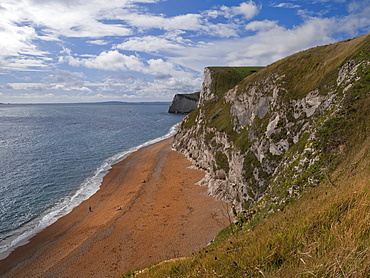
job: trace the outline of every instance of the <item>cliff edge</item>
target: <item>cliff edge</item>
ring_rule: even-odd
[[[247,210],[263,203],[274,204],[275,209],[282,207],[291,199],[295,198],[307,187],[317,185],[327,176],[333,166],[333,158],[344,152],[348,134],[333,135],[328,133],[330,127],[343,113],[348,114],[342,107],[355,96],[368,93],[366,85],[370,64],[370,35],[365,35],[360,37],[330,45],[318,47],[297,53],[249,75],[235,85],[231,82],[229,70],[218,71],[213,68],[206,68],[198,108],[185,117],[175,137],[173,147],[184,154],[198,167],[206,171],[206,176],[200,183],[209,187],[209,194],[233,203],[235,212]],[[222,75],[227,72],[227,79]]]
[[[314,48],[292,55],[250,75],[231,88],[223,87],[222,81],[231,80],[213,68],[205,68],[205,75],[198,108],[185,117],[174,139],[174,148],[182,152],[197,166],[206,172],[206,176],[200,183],[208,187],[209,193],[231,203],[237,221],[231,223],[230,206],[223,207],[230,226],[223,230],[206,249],[187,258],[166,261],[138,273],[134,277],[293,277],[370,277],[370,185],[370,34],[333,44]]]

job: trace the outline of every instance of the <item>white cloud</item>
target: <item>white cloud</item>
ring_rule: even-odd
[[[211,24],[204,27],[204,31],[206,34],[218,37],[224,38],[237,37],[239,36],[238,31],[239,26],[236,24],[231,23],[225,24],[220,23],[216,24]]]
[[[228,65],[266,65],[301,50],[317,45],[330,43],[335,40],[330,36],[335,32],[337,22],[333,19],[311,18],[301,25],[292,29],[288,29],[279,25],[274,21],[256,21],[247,25],[248,30],[256,31],[255,34],[246,37],[214,41],[215,47],[204,47],[200,46],[194,47],[188,47],[180,51],[174,51],[178,56],[170,58],[171,63],[175,63],[201,71],[205,66]],[[186,52],[186,56],[181,54]]]
[[[133,13],[128,14],[124,11],[119,15],[117,17],[127,22],[129,26],[133,26],[142,30],[155,29],[161,29],[167,31],[180,31],[178,30],[197,32],[200,34],[207,34],[208,36],[229,37],[238,36],[237,30],[239,27],[236,23],[232,22],[224,23],[213,23],[208,20],[210,19],[214,19],[220,16],[231,19],[232,18],[239,15],[243,16],[247,20],[251,19],[259,13],[259,7],[252,1],[242,3],[238,6],[231,6],[233,7],[222,6],[216,10],[209,10],[199,14],[187,14],[170,17],[166,17],[163,15],[141,14]]]
[[[100,46],[106,45],[110,42],[102,40],[101,40],[95,40],[91,41],[86,41],[89,43],[95,45],[102,45]]]
[[[300,5],[296,5],[291,3],[279,3],[281,4],[277,4],[273,5],[273,7],[280,8],[298,8],[302,7]]]
[[[131,34],[131,30],[124,26],[115,24],[115,25],[104,24],[98,21],[102,17],[101,13],[107,5],[102,5],[97,1],[75,1],[71,2],[59,1],[41,1],[21,0],[17,1],[7,0],[3,0],[0,4],[0,65],[6,70],[16,71],[21,70],[33,71],[42,69],[47,67],[50,63],[49,53],[39,49],[38,41],[57,41],[59,36],[96,37],[114,35],[126,35]],[[114,7],[123,7],[124,1],[120,1],[113,0]]]
[[[97,38],[86,42],[102,46],[107,44],[106,40],[98,39],[109,36],[130,36],[136,30],[158,29],[178,34],[182,32],[195,32],[195,34],[205,34],[220,37],[238,37],[238,26],[234,23],[212,23],[208,21],[208,16],[204,14],[186,14],[170,17],[145,13],[137,8],[137,3],[155,3],[161,0],[141,0],[137,1],[127,0],[112,0],[102,5],[100,0],[85,1],[81,0],[70,0],[66,1],[58,0],[47,1],[43,0],[21,0],[17,1],[9,0],[3,0],[1,4],[0,33],[0,56],[6,57],[23,55],[44,56],[49,54],[39,50],[36,42],[40,40],[51,41],[58,41],[62,37]],[[145,51],[157,51],[168,48],[180,48],[184,44],[188,44],[184,38],[177,35],[176,40],[165,36],[157,37],[148,35],[141,39],[135,38],[127,40],[122,44],[117,46],[117,49],[123,49]],[[258,8],[252,0],[233,7],[222,6],[217,12],[226,17],[241,15],[247,18],[251,18],[258,12]],[[86,65],[92,68],[99,68],[104,56],[97,60],[95,65],[92,60],[86,61]],[[71,58],[69,63],[80,64]],[[14,65],[14,70],[18,70],[20,65]],[[134,47],[134,43],[140,44]],[[119,25],[116,20],[120,20]],[[0,61],[4,65],[5,61]]]
[[[20,54],[41,55],[45,54],[42,52],[37,50],[36,46],[31,42],[38,37],[36,33],[34,28],[27,26],[18,26],[16,25],[4,16],[5,17],[0,18],[0,56],[16,56]]]
[[[202,80],[201,78],[195,78],[188,76],[171,77],[164,79],[154,79],[153,81],[149,81],[144,78],[140,78],[130,75],[117,74],[108,76],[102,83],[90,83],[86,82],[85,86],[77,87],[67,86],[60,84],[51,84],[47,89],[52,91],[56,98],[64,102],[93,101],[106,101],[111,100],[134,101],[152,101],[157,100],[168,101],[172,100],[174,92],[179,93],[188,93],[198,91],[200,87]],[[25,88],[25,86],[22,82],[17,88]],[[78,94],[65,95],[65,91]],[[34,88],[43,84],[33,84],[33,88]],[[42,95],[42,93],[35,93],[38,95]],[[32,87],[29,83],[27,87]],[[45,90],[45,85],[43,85]]]
[[[246,48],[245,55],[239,51],[228,54],[228,60],[233,64],[239,63],[245,61],[256,61],[257,64],[268,64],[301,50],[317,45],[330,43],[334,41],[331,37],[335,23],[330,19],[312,18],[303,24],[292,29],[287,29],[278,25],[274,26],[268,24],[270,28],[262,29],[254,36],[249,39],[251,43]]]
[[[146,95],[151,94],[156,97],[160,97],[163,99],[167,99],[171,100],[173,96],[174,92],[181,93],[190,93],[195,92],[200,90],[202,80],[198,77],[197,79],[185,77],[172,77],[166,80],[156,80],[153,82],[149,83],[147,87],[143,88],[141,93]]]
[[[54,96],[54,94],[50,93],[43,94],[35,93],[24,93],[20,96],[23,98],[32,100],[39,99],[43,99],[47,98],[52,99]]]
[[[141,98],[158,99],[167,101],[172,100],[174,92],[179,93],[189,93],[194,92],[199,90],[202,82],[201,78],[192,78],[184,76],[182,77],[172,77],[165,79],[155,79],[154,81],[150,81],[143,79],[133,78],[135,79],[122,80],[115,80],[114,77],[108,80],[106,80],[105,84],[98,88],[98,90],[108,92],[120,92],[131,95],[135,94],[137,98]]]
[[[89,38],[97,38],[109,36],[127,36],[132,34],[131,28],[127,28],[123,25],[117,24],[104,24],[93,20],[89,20],[84,22],[84,24],[73,26],[65,30],[59,30],[60,34],[61,35],[69,37],[73,37],[80,38],[84,37]]]
[[[196,31],[202,29],[202,19],[200,14],[188,14],[171,17],[167,19],[163,14],[162,16],[147,14],[125,14],[119,18],[126,21],[127,21],[130,26],[134,26],[138,28],[144,29],[153,29],[153,28],[165,30],[167,31],[178,30]]]
[[[120,44],[116,46],[117,49],[134,51],[153,52],[164,51],[170,49],[181,49],[183,46],[179,43],[176,41],[170,40],[166,38],[162,37],[154,36],[146,36],[144,37],[133,37]]]
[[[349,15],[345,17],[339,18],[338,22],[337,31],[344,32],[353,36],[357,35],[358,30],[363,30],[364,28],[366,33],[370,32],[370,1],[366,0],[364,1],[357,1],[349,3],[348,7]]]
[[[68,62],[69,65],[78,67],[79,66],[83,66],[88,68],[104,70],[108,71],[129,70],[138,71],[138,72],[142,71],[143,67],[142,63],[138,57],[133,55],[125,55],[120,53],[116,50],[111,51],[105,51],[94,57],[85,59],[79,58],[75,58],[72,56],[67,56],[61,57],[60,62]]]
[[[83,73],[77,72],[71,72],[66,70],[56,69],[53,73],[46,77],[44,79],[46,83],[62,85],[62,83],[64,87],[80,87],[85,85],[85,81],[82,80],[86,77]]]
[[[148,66],[146,70],[144,71],[148,74],[149,74],[157,76],[170,76],[174,74],[176,74],[176,69],[175,69],[173,64],[169,62],[166,62],[162,59],[151,59],[149,60],[148,61]],[[182,72],[181,72],[181,74],[185,74]]]
[[[69,50],[66,50],[67,55],[61,57],[59,61],[61,63],[65,62],[72,66],[78,67],[82,66],[83,67],[108,71],[133,71],[141,73],[161,79],[175,76],[176,77],[184,76],[191,79],[195,73],[185,71],[171,63],[160,58],[158,59],[150,59],[145,62],[141,61],[144,60],[138,56],[121,54],[118,50],[106,51],[101,53],[97,56],[86,58],[77,58],[72,55]],[[64,71],[59,71],[59,80],[62,72],[63,78],[71,78],[71,74],[66,75]]]
[[[97,38],[113,36],[128,36],[133,34],[135,27],[139,30],[157,29],[174,32],[181,30],[222,37],[234,37],[238,35],[237,30],[238,26],[234,23],[212,23],[207,20],[208,16],[204,14],[186,14],[170,17],[145,13],[140,12],[136,7],[137,3],[155,3],[160,0],[144,0],[140,1],[118,0],[113,0],[101,5],[101,1],[97,0],[85,1],[80,0],[68,1],[55,0],[51,1],[20,0],[16,2],[12,0],[3,0],[1,4],[1,12],[0,27],[3,31],[0,35],[0,56],[16,56],[20,54],[43,55],[35,43],[36,40],[56,41],[61,37],[96,38],[88,43],[99,45],[105,45],[106,41]],[[259,9],[252,0],[233,7],[222,6],[217,12],[228,18],[240,15],[249,20],[258,13]],[[152,38],[150,48],[159,50],[159,43],[165,43],[165,47],[179,47],[174,41],[167,41],[163,38],[156,41]],[[116,24],[117,20],[121,20],[121,24]],[[129,43],[134,41],[126,41],[126,47]]]
[[[278,21],[264,20],[262,21],[255,21],[248,23],[245,27],[246,30],[255,31],[265,31],[278,27]]]
[[[242,3],[238,6],[234,6],[230,7],[224,6],[221,7],[221,12],[222,10],[223,14],[221,14],[227,18],[232,18],[236,16],[240,15],[244,16],[247,20],[249,20],[256,16],[259,12],[259,7],[252,1],[247,1],[249,2],[244,2]]]
[[[123,8],[128,5],[128,1],[111,1],[102,5],[97,1],[75,1],[71,2],[57,1],[42,1],[20,0],[16,2],[9,0],[4,0],[2,5],[5,10],[5,15],[11,18],[12,22],[17,23],[21,23],[30,22],[41,28],[43,32],[50,34],[57,34],[57,36],[64,35],[62,36],[94,37],[120,35],[124,36],[130,34],[131,30],[125,26],[117,24],[111,25],[102,23],[98,20],[105,19],[104,12],[111,9],[119,8]]]
[[[41,91],[47,88],[47,85],[42,83],[11,83],[7,84],[13,89],[18,90],[34,90]]]
[[[16,55],[15,57],[7,58],[0,59],[0,66],[1,64],[3,70],[12,71],[42,71],[47,70],[48,66],[49,68],[48,62],[50,62],[50,58],[44,57],[39,57],[24,55]]]
[[[0,62],[2,78],[11,71],[28,71],[25,81],[34,83],[12,83],[8,86],[0,86],[3,100],[10,97],[8,90],[21,97],[15,90],[52,91],[56,100],[101,99],[145,99],[154,98],[171,100],[173,93],[198,91],[201,83],[200,74],[206,66],[217,65],[265,65],[298,51],[317,45],[329,43],[358,34],[359,30],[370,32],[370,0],[357,1],[333,0],[312,0],[307,2],[326,8],[346,3],[348,15],[328,17],[328,13],[305,10],[296,11],[284,10],[295,14],[294,21],[301,15],[301,22],[295,22],[293,27],[289,29],[283,26],[281,22],[270,19],[254,20],[263,8],[261,1],[245,1],[234,6],[227,4],[197,13],[170,15],[149,13],[150,6],[142,7],[140,3],[156,3],[163,0],[111,0],[102,4],[102,0],[2,0],[0,4]],[[298,8],[298,1],[286,1],[281,3],[266,4],[270,8]],[[54,64],[56,52],[60,52],[59,64]],[[70,67],[77,67],[87,75],[77,72]],[[44,94],[34,93],[35,99]],[[107,77],[112,71],[118,74]],[[137,76],[128,76],[127,71]],[[93,78],[97,83],[89,83]],[[70,70],[57,70],[58,67]],[[38,71],[33,76],[31,71]],[[12,79],[18,72],[13,72]],[[302,9],[308,7],[302,4]]]

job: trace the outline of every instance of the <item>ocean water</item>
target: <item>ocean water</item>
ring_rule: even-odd
[[[113,104],[51,104],[29,105],[0,105],[0,259],[4,258],[17,246],[26,243],[28,239],[66,214],[97,191],[103,178],[107,173],[111,166],[142,146],[147,145],[171,136],[175,133],[177,124],[182,120],[182,116],[167,113],[169,104],[134,104],[117,103]]]

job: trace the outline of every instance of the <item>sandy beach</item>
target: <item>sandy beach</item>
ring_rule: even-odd
[[[118,277],[133,269],[143,268],[159,261],[186,255],[197,252],[211,241],[219,231],[228,225],[224,204],[207,195],[207,188],[195,184],[205,175],[202,171],[189,168],[191,164],[183,155],[171,150],[171,138],[138,150],[115,165],[105,177],[99,191],[68,214],[32,238],[28,244],[19,247],[0,263],[0,277]]]

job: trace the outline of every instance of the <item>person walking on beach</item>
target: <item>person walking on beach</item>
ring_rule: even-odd
[[[92,208],[93,207],[89,206],[89,212],[92,212]]]

